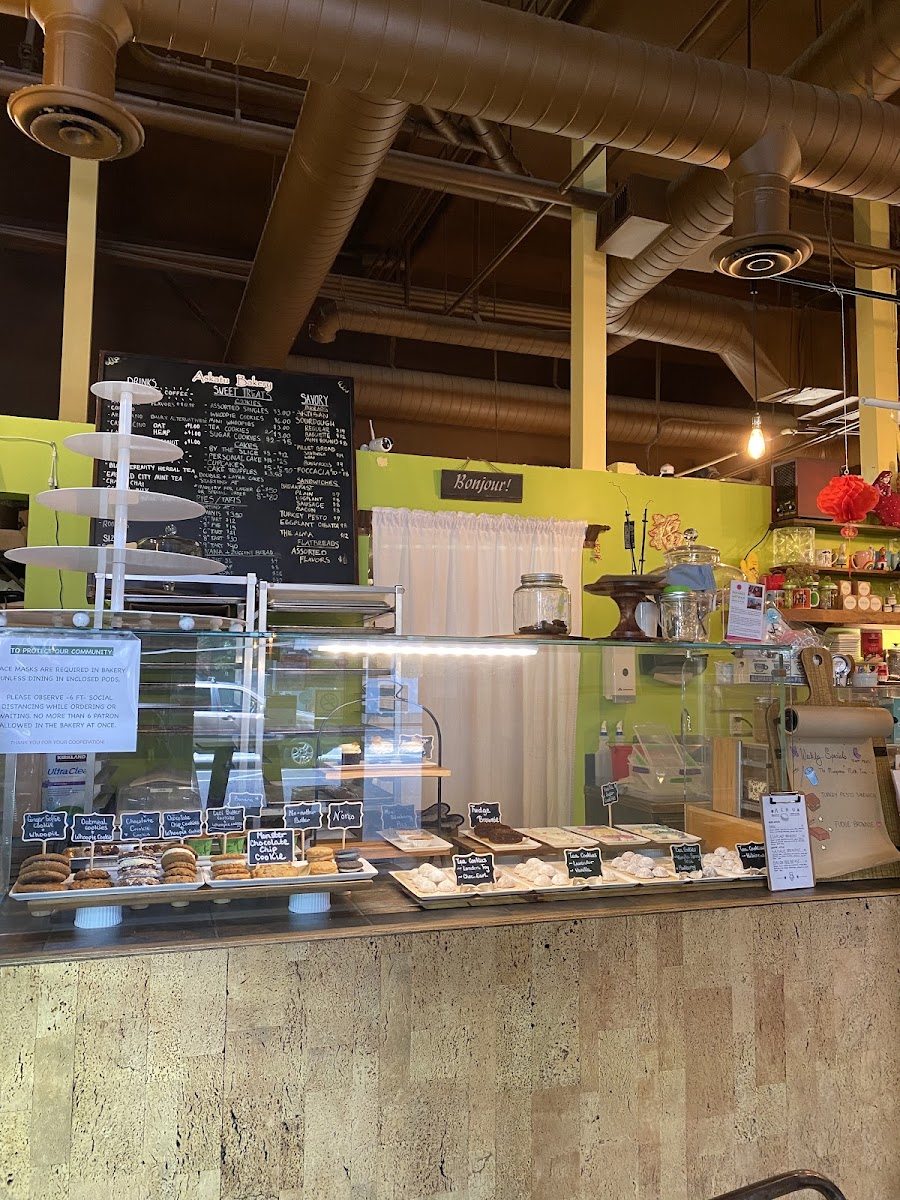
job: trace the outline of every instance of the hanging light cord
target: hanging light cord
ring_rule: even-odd
[[[845,318],[845,305],[843,293],[840,295],[840,303],[842,344],[842,384],[844,405],[843,410],[844,423],[843,430],[844,452],[845,457],[844,468],[844,474],[849,474],[849,456],[847,422],[847,360]]]
[[[757,365],[757,287],[755,284],[751,287],[752,303],[752,353],[753,383],[755,410],[755,415],[759,417],[759,401]]]

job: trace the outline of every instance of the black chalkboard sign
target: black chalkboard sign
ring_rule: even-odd
[[[494,854],[469,854],[467,855],[453,855],[453,861],[457,885],[462,887],[494,882]]]
[[[684,844],[673,844],[670,848],[671,856],[676,873],[688,873],[702,870],[702,861],[700,845],[696,843],[688,843]]]
[[[328,828],[332,830],[343,830],[361,828],[363,823],[363,802],[356,802],[341,801],[328,804]]]
[[[94,843],[112,841],[114,836],[115,820],[114,814],[104,814],[96,813],[82,814],[73,814],[72,823],[72,842]]]
[[[482,472],[459,469],[459,470],[441,470],[440,489],[440,498],[468,501],[483,502],[487,501],[513,503],[521,503],[523,499],[523,473],[503,473],[499,471]]]
[[[120,814],[121,839],[127,842],[147,840],[158,840],[161,836],[161,814],[157,812],[135,812]]]
[[[397,805],[385,805],[381,811],[382,830],[414,830],[421,826],[415,805],[395,804]]]
[[[501,811],[499,803],[468,803],[468,809],[470,825],[473,826],[478,823],[501,823]]]
[[[602,876],[601,853],[598,848],[565,849],[565,857],[568,874],[570,878],[583,879]]]
[[[766,869],[767,864],[766,860],[765,843],[761,842],[737,843],[736,848],[742,865],[745,870],[757,869],[756,870]]]
[[[294,837],[291,829],[258,829],[247,832],[247,861],[249,866],[278,863],[292,863],[294,854]]]
[[[271,582],[351,584],[357,583],[352,379],[218,365],[198,364],[137,355],[104,353],[101,357],[101,379],[144,382],[164,392],[158,404],[134,406],[133,432],[174,441],[185,453],[178,462],[132,468],[132,487],[159,491],[198,501],[207,508],[206,516],[177,523],[177,535],[199,542],[205,556],[224,562],[228,575],[254,573]],[[98,429],[116,430],[118,404],[98,404]],[[164,523],[141,522],[128,530],[132,538],[163,532]],[[114,486],[115,463],[98,465],[98,485]],[[95,522],[93,542],[111,541],[112,522]]]
[[[177,810],[162,813],[162,837],[167,838],[174,838],[180,840],[191,837],[201,837],[203,832],[201,810]]]
[[[245,810],[241,807],[235,807],[221,808],[215,807],[206,809],[206,825],[208,834],[224,834],[244,831],[246,818]]]
[[[315,801],[314,803],[300,803],[288,804],[284,806],[284,815],[285,825],[289,828],[295,830],[322,829],[323,824],[323,805]]]
[[[67,829],[67,813],[63,811],[40,811],[42,812],[24,814],[22,828],[22,840],[40,842],[65,839]]]
[[[619,796],[618,785],[614,782],[608,782],[601,785],[601,798],[602,802],[606,807],[618,802]]]

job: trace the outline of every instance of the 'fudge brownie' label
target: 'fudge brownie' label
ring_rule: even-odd
[[[202,814],[200,810],[180,810],[162,813],[162,829],[164,838],[182,839],[202,836],[203,830]]]
[[[102,814],[98,813],[82,814],[73,814],[72,823],[72,842],[94,843],[101,842],[111,842],[114,836],[115,818],[114,814]]]
[[[570,878],[577,879],[582,879],[601,876],[602,871],[601,860],[601,851],[597,848],[565,849],[565,856],[567,871]]]
[[[501,823],[501,811],[499,803],[468,803],[469,822],[471,826],[480,823]]]
[[[67,815],[65,811],[52,812],[47,810],[41,812],[25,814],[23,818],[22,841],[41,841],[60,840],[66,838],[67,822]]]
[[[249,866],[291,863],[294,857],[294,835],[291,829],[260,829],[247,831],[247,861]]]
[[[299,803],[284,805],[284,816],[286,827],[296,830],[321,829],[323,824],[323,807],[319,802],[313,803]]]
[[[461,887],[469,887],[481,884],[494,882],[494,856],[490,854],[470,854],[466,855],[453,855],[453,862],[457,885]]]
[[[343,830],[361,828],[363,821],[363,802],[353,802],[341,801],[328,804],[328,828],[332,830],[339,829]]]
[[[678,874],[702,871],[702,862],[700,845],[696,843],[688,844],[671,844],[670,851],[675,870]]]
[[[215,834],[224,834],[236,832],[243,832],[245,828],[246,810],[242,807],[208,808],[206,812],[206,819],[207,831],[210,835]]]
[[[120,822],[122,840],[126,842],[148,840],[158,840],[161,836],[161,814],[157,812],[145,812],[121,813]]]
[[[740,858],[742,867],[746,870],[761,870],[766,868],[766,859],[765,844],[761,842],[750,842],[736,844],[736,850]]]

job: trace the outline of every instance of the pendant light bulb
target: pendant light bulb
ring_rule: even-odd
[[[766,452],[766,440],[761,425],[761,417],[759,413],[755,413],[752,419],[751,429],[746,448],[748,454],[752,459],[757,460],[761,458]]]

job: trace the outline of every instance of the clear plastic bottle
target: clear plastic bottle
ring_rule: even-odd
[[[597,748],[594,754],[594,782],[597,787],[612,781],[613,776],[607,724],[604,720],[601,725]]]

